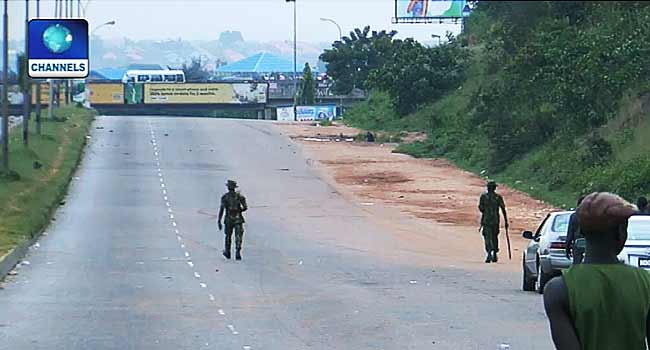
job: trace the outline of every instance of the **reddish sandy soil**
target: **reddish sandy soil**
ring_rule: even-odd
[[[388,227],[406,248],[430,256],[432,263],[447,263],[467,267],[482,267],[484,256],[482,237],[478,232],[480,216],[477,207],[479,195],[484,191],[485,181],[478,176],[460,169],[443,159],[416,159],[407,155],[392,153],[396,145],[386,144],[371,144],[363,142],[348,142],[344,139],[359,134],[359,130],[343,126],[319,127],[308,124],[277,123],[283,133],[302,145],[303,152],[322,173],[324,178],[349,200],[357,203],[379,223]],[[513,271],[521,269],[521,251],[529,243],[519,235],[525,229],[534,230],[546,214],[554,208],[523,193],[502,186],[497,190],[505,199],[510,221],[510,237],[513,248],[513,259],[508,262],[504,231],[500,236],[502,247],[501,260],[496,268]],[[408,135],[413,140],[423,135]],[[328,138],[332,140],[328,142],[315,140]]]

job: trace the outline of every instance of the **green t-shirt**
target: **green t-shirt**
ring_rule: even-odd
[[[579,264],[562,271],[564,281],[568,290],[570,312],[583,350],[646,350],[646,327],[647,317],[650,310],[650,273],[642,269],[622,264]]]

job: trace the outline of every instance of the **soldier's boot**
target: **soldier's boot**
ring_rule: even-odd
[[[493,253],[492,261],[496,263],[498,260],[497,253],[495,250]]]
[[[241,249],[237,249],[236,252],[236,260],[242,260],[241,253]]]
[[[492,262],[492,258],[491,253],[488,253],[487,257],[486,258],[485,263],[489,263]]]
[[[225,250],[224,248],[222,255],[223,253],[223,256],[227,259],[231,259],[231,254],[230,250]]]

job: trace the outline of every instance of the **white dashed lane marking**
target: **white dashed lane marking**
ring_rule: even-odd
[[[169,214],[170,220],[176,234],[177,239],[180,244],[181,249],[183,249],[189,267],[194,268],[194,264],[191,260],[189,252],[185,250],[185,245],[178,229],[176,221],[175,222],[172,208],[168,198],[160,161],[159,156],[159,152],[155,135],[151,121],[149,121],[149,127],[151,132],[153,151],[157,169],[157,173],[160,183],[163,196],[164,202],[168,209],[167,210]],[[228,324],[227,327],[233,335],[238,335],[239,333],[232,324]],[[223,309],[218,309],[218,314],[223,316],[227,315]],[[253,348],[247,344],[242,347],[243,350],[250,350]],[[215,296],[212,294],[208,294],[210,301],[215,302]],[[193,272],[195,278],[200,279],[201,275],[196,271]],[[199,284],[201,288],[207,288],[207,284],[204,282],[200,282]]]
[[[239,334],[235,329],[233,325],[228,325],[227,327],[229,328],[233,335],[237,335]]]

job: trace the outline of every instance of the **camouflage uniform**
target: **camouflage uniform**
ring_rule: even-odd
[[[501,209],[505,210],[505,204],[502,196],[492,191],[489,191],[481,195],[479,203],[479,209],[482,214],[481,222],[482,228],[482,232],[485,242],[485,249],[488,255],[489,260],[490,254],[494,254],[495,258],[499,250],[499,242],[498,237],[499,233],[500,219],[499,210]]]
[[[245,221],[244,219],[243,212],[247,210],[246,198],[240,193],[235,191],[236,183],[232,182],[229,182],[229,189],[232,184],[232,189],[221,197],[221,207],[220,214],[225,211],[224,223],[225,243],[224,257],[230,258],[232,238],[233,231],[234,231],[235,237],[236,255],[238,260],[241,259],[240,253],[242,246],[244,230],[243,225]]]

